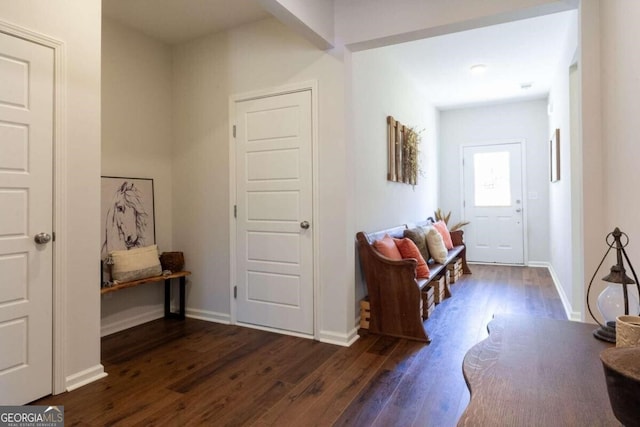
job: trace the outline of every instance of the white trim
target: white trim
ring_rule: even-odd
[[[314,80],[307,83],[307,86],[311,92],[312,124],[312,208],[313,222],[312,226],[313,240],[313,285],[314,301],[313,305],[314,327],[314,337],[319,337],[320,331],[320,318],[321,312],[320,308],[321,294],[319,284],[321,283],[320,270],[320,236],[319,232],[320,228],[319,223],[320,214],[319,207],[319,146],[319,108],[318,103],[319,97],[318,86],[318,82]]]
[[[524,263],[520,264],[514,263],[501,263],[493,262],[495,263],[490,262],[474,261],[467,261],[467,264],[472,265],[477,265],[498,266],[509,266],[520,267],[529,266],[528,264],[524,264]]]
[[[67,73],[66,68],[66,47],[64,42],[19,26],[0,20],[0,32],[51,48],[54,56],[54,99],[53,138],[54,161],[53,170],[53,230],[57,239],[53,242],[52,313],[53,320],[52,331],[53,344],[52,351],[52,394],[58,394],[67,390],[65,376],[65,352],[64,344],[66,340],[66,325],[67,261],[66,225],[67,221],[67,165],[66,86]]]
[[[66,391],[70,392],[92,382],[96,381],[105,377],[109,375],[104,371],[104,367],[101,363],[95,366],[82,371],[72,375],[66,378]]]
[[[229,148],[229,201],[230,205],[229,216],[229,245],[230,249],[229,268],[230,287],[229,304],[230,309],[229,318],[229,324],[235,324],[236,314],[236,307],[234,293],[234,287],[237,282],[236,273],[237,266],[236,257],[237,248],[236,243],[237,232],[235,211],[234,207],[237,205],[236,188],[237,184],[236,179],[236,160],[235,137],[233,133],[236,117],[236,100],[233,95],[229,97],[229,124],[228,128]]]
[[[287,330],[269,327],[253,324],[240,322],[236,322],[236,325],[239,326],[258,330],[276,333],[291,336],[308,339],[315,339],[311,334],[305,334]]]
[[[318,146],[319,136],[319,117],[318,100],[319,96],[317,79],[238,94],[229,96],[229,165],[230,235],[230,324],[237,324],[236,305],[233,289],[237,282],[236,271],[236,235],[237,229],[233,206],[237,204],[236,189],[236,158],[235,139],[233,135],[233,129],[236,117],[236,103],[254,99],[276,96],[309,90],[311,94],[312,146],[312,213],[313,217],[311,230],[313,235],[313,285],[314,301],[313,305],[314,327],[313,338],[318,338],[321,333],[319,329],[321,310],[320,303],[321,293],[319,287],[320,282],[319,241],[320,234],[319,195],[319,150]],[[265,329],[283,333],[292,334],[281,330]]]
[[[546,266],[550,274],[559,295],[568,319],[574,321],[581,321],[581,313],[573,310],[571,303],[568,298],[554,269],[552,264],[548,263]]]
[[[521,152],[521,205],[524,213],[522,216],[523,222],[522,226],[523,264],[512,264],[515,265],[528,265],[528,235],[527,231],[528,227],[528,208],[526,195],[528,194],[527,177],[526,146],[526,139],[522,138],[508,138],[506,139],[494,139],[461,144],[459,148],[460,182],[460,212],[463,212],[462,220],[468,220],[466,217],[465,200],[464,163],[464,149],[472,147],[481,147],[512,144],[519,144]]]
[[[341,346],[345,347],[349,347],[361,337],[358,334],[358,327],[354,327],[348,334],[339,333],[328,331],[318,331],[317,340],[323,343]],[[275,328],[265,327],[257,325],[239,322],[236,324],[243,327],[286,335],[309,339],[313,339],[313,336]]]
[[[318,335],[318,339],[320,342],[347,347],[351,346],[353,343],[359,339],[358,331],[358,327],[354,327],[348,334],[339,333],[328,331],[320,331]]]
[[[521,198],[521,204],[523,213],[522,217],[523,225],[523,263],[526,265],[529,259],[528,242],[528,219],[529,215],[528,202],[528,166],[526,153],[527,153],[526,139],[520,139],[521,159],[521,178],[522,182],[521,191],[522,191]]]
[[[586,303],[587,297],[586,293],[585,278],[584,216],[583,155],[582,96],[582,65],[577,58],[569,68],[569,81],[570,141],[569,160],[571,173],[570,177],[571,209],[571,245],[573,249],[571,263],[573,301],[581,301],[580,310],[584,315],[580,318],[585,320],[588,309]],[[571,106],[574,102],[571,97],[578,97],[575,101],[578,111],[575,112],[576,120],[575,127],[572,118]],[[571,68],[576,65],[576,73],[573,77],[576,81],[577,93],[572,93],[572,74]],[[579,57],[579,46],[574,54],[574,58]]]
[[[269,88],[234,94],[230,95],[230,102],[233,104],[245,101],[281,95],[309,90],[317,90],[318,84],[316,79],[302,82],[295,83]],[[233,125],[235,117],[230,117],[230,125]]]
[[[133,327],[152,321],[163,318],[164,316],[164,308],[158,308],[142,314],[101,326],[101,337],[103,337]],[[230,315],[224,313],[195,309],[186,308],[186,317],[215,323],[230,324]]]
[[[229,314],[210,311],[204,310],[186,308],[186,317],[206,321],[216,323],[227,324],[227,325],[231,324],[231,318]]]
[[[538,268],[548,268],[550,264],[548,263],[550,262],[542,261],[528,261],[526,265],[527,267]]]
[[[133,327],[164,317],[164,308],[162,307],[141,314],[123,319],[110,323],[105,324],[102,321],[101,330],[101,337],[103,337]]]

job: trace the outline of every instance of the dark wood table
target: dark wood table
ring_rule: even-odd
[[[592,334],[595,325],[576,322],[511,315],[497,315],[489,324],[489,337],[470,349],[463,360],[463,372],[471,394],[471,400],[457,425],[464,426],[620,426],[612,411],[609,401],[603,369],[599,356],[600,352],[612,345],[595,339]]]

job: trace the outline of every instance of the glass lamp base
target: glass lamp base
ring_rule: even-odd
[[[593,330],[593,335],[598,339],[609,342],[616,343],[616,321],[610,321],[605,325]]]

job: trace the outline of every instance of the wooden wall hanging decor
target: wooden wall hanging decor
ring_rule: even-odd
[[[418,164],[419,154],[418,147],[420,140],[419,133],[412,128],[406,126],[395,120],[392,116],[387,116],[388,142],[388,171],[387,178],[389,181],[405,183],[415,186],[417,183],[417,176],[420,169]]]

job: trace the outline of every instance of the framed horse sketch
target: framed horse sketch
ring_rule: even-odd
[[[101,178],[101,268],[102,274],[101,287],[109,279],[108,272],[103,262],[111,251],[118,250],[126,250],[155,244],[154,188],[153,179],[103,176]]]

